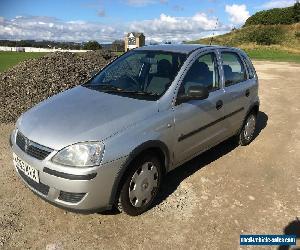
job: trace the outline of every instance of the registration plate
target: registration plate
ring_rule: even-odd
[[[22,160],[15,154],[13,152],[13,161],[16,168],[21,171],[27,176],[34,181],[38,183],[39,183],[39,174],[38,170],[34,168]]]

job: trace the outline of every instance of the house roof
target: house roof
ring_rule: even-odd
[[[128,34],[127,32],[127,37],[129,37],[131,33],[132,35],[133,33],[134,37],[137,37],[144,36],[144,34],[139,32],[129,32]]]

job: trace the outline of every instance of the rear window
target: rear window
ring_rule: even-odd
[[[222,52],[223,67],[225,82],[225,87],[247,80],[247,76],[245,68],[243,63],[240,58],[236,53],[232,52]]]

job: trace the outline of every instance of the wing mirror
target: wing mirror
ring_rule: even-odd
[[[195,86],[190,86],[188,89],[187,94],[182,95],[178,96],[177,101],[179,104],[185,102],[189,101],[190,100],[203,100],[207,98],[208,98],[209,94],[208,90],[206,87],[199,85],[193,85]]]

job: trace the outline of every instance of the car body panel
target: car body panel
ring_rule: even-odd
[[[50,187],[49,194],[45,195],[33,188],[25,182],[23,178],[19,175],[18,171],[16,171],[20,177],[24,182],[34,193],[51,202],[58,205],[69,209],[73,209],[81,211],[90,210],[105,210],[111,207],[110,200],[113,189],[114,182],[113,175],[115,178],[126,160],[126,157],[120,158],[102,165],[101,167],[87,168],[74,168],[62,166],[52,163],[47,159],[40,161],[23,152],[14,142],[14,138],[12,138],[12,149],[15,154],[24,161],[39,171],[39,176],[40,182]],[[70,180],[54,176],[42,171],[46,167],[67,173],[86,175],[92,173],[97,173],[96,177],[91,180]],[[61,200],[59,198],[60,191],[75,193],[86,193],[82,200],[80,202],[72,203]]]
[[[17,126],[24,135],[31,140],[50,148],[58,150],[75,143],[85,141],[101,141],[136,122],[138,122],[150,117],[158,112],[156,101],[149,102],[144,100],[140,100],[104,93],[79,86],[47,99],[22,115],[17,124]]]

